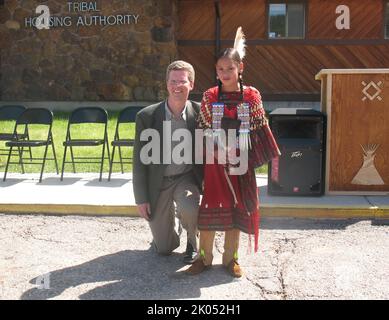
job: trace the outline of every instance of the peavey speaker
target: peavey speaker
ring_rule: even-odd
[[[326,117],[320,112],[312,109],[298,108],[279,108],[270,113],[269,118],[269,123],[273,133],[281,152],[281,156],[272,160],[268,167],[268,193],[272,195],[299,196],[321,196],[324,192],[325,137],[326,125]]]

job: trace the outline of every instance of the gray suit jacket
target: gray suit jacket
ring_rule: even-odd
[[[165,119],[165,101],[148,106],[137,113],[136,120],[136,126],[135,141],[133,155],[133,186],[136,204],[150,203],[152,216],[159,195],[166,165],[162,164],[163,146],[163,122]],[[148,128],[152,128],[158,131],[160,138],[160,164],[143,164],[140,159],[140,152],[142,148],[149,141],[140,141],[140,135],[143,130]],[[199,103],[192,101],[187,101],[186,118],[188,128],[192,133],[192,145],[193,164],[194,162],[194,152],[196,120],[200,107]],[[201,191],[203,172],[203,165],[194,165],[194,173],[199,190]]]

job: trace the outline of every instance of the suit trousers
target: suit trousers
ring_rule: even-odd
[[[149,223],[153,238],[154,247],[158,253],[168,255],[180,245],[180,228],[176,228],[176,218],[178,218],[182,226],[187,232],[189,242],[197,252],[198,248],[197,232],[198,234],[197,223],[200,197],[200,193],[192,173],[190,173],[174,179],[164,177],[154,212],[152,214],[152,219]]]

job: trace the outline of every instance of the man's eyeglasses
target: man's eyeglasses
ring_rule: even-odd
[[[189,83],[189,81],[185,80],[178,80],[180,81],[174,80],[169,80],[168,83],[169,85],[176,86],[180,86],[185,85]]]

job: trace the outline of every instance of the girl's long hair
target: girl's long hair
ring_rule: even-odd
[[[222,58],[227,58],[233,60],[238,66],[242,61],[246,54],[245,50],[246,46],[245,41],[245,36],[243,32],[241,27],[238,27],[235,37],[234,43],[234,47],[225,49],[219,53],[216,59],[216,63]],[[238,78],[240,89],[241,94],[243,94],[243,86],[242,73],[238,73]],[[219,98],[222,90],[222,83],[220,79],[217,79]]]

